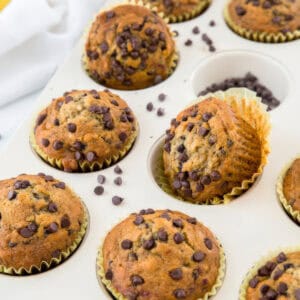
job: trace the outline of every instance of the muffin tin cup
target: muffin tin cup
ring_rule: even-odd
[[[188,106],[187,107],[200,102],[210,97],[214,97],[224,101],[230,105],[237,114],[241,116],[246,122],[256,129],[261,143],[262,154],[261,155],[261,163],[256,173],[254,173],[250,179],[242,181],[240,186],[233,188],[230,193],[225,194],[223,197],[215,197],[203,203],[197,203],[200,204],[209,204],[213,205],[222,204],[227,204],[248,190],[262,173],[263,169],[267,162],[267,157],[270,151],[269,140],[269,135],[271,127],[268,113],[266,111],[266,106],[261,103],[261,99],[257,97],[255,93],[245,88],[231,88],[224,92],[210,93],[197,99]],[[162,154],[163,150],[163,142],[161,142],[158,147],[160,147],[160,153],[156,153],[156,157],[151,163],[155,164],[151,169],[153,173],[153,176],[158,185],[168,194],[180,200],[187,201],[175,193],[171,187],[167,177],[164,175],[164,167]]]
[[[136,122],[136,130],[127,140],[126,144],[122,150],[118,154],[111,157],[102,162],[95,161],[93,162],[89,162],[85,160],[79,163],[79,170],[75,172],[90,172],[97,171],[110,166],[116,163],[128,154],[133,146],[136,139],[138,135],[138,125]],[[35,135],[34,137],[34,132],[31,132],[30,137],[30,143],[33,150],[37,153],[40,158],[48,164],[57,169],[64,170],[62,160],[49,157],[46,153],[43,152],[36,142]]]
[[[81,225],[80,230],[77,237],[72,244],[66,250],[61,252],[58,258],[53,258],[49,261],[42,261],[39,266],[33,265],[28,269],[22,267],[18,269],[12,267],[8,267],[0,264],[0,272],[9,275],[16,275],[20,276],[25,275],[30,275],[46,271],[58,265],[63,262],[75,252],[80,245],[83,240],[87,230],[89,221],[88,220],[88,215],[89,217],[88,211],[84,203],[81,202],[83,206],[84,210],[84,217],[83,222]]]
[[[238,300],[247,300],[246,295],[247,289],[249,286],[249,282],[257,273],[259,268],[263,266],[265,264],[270,260],[277,256],[280,252],[289,253],[296,252],[300,251],[300,246],[293,246],[289,247],[286,247],[271,251],[265,256],[263,257],[254,264],[248,272],[245,277],[240,287]]]
[[[128,299],[114,289],[113,285],[112,285],[111,281],[106,279],[103,265],[103,261],[102,244],[99,248],[96,261],[96,269],[98,280],[103,286],[107,291],[113,295],[114,299],[119,300],[126,300]],[[207,300],[211,298],[215,295],[216,295],[218,291],[221,287],[223,283],[225,277],[226,269],[226,256],[223,248],[221,244],[217,238],[215,237],[218,242],[220,251],[220,266],[218,272],[218,278],[217,276],[216,282],[212,288],[208,293],[206,293],[204,297],[197,299],[198,300]]]
[[[271,33],[265,32],[255,31],[241,27],[234,22],[231,18],[228,10],[228,6],[227,4],[224,10],[224,18],[229,28],[239,35],[249,40],[252,40],[257,42],[270,43],[282,43],[291,41],[300,38],[300,30],[296,30],[293,32],[281,33],[283,32],[275,33]]]
[[[300,155],[297,155],[296,157],[292,159],[289,163],[285,165],[280,174],[277,181],[276,188],[277,195],[281,205],[287,214],[298,224],[300,224],[300,211],[294,210],[292,206],[288,203],[288,201],[284,195],[283,190],[283,183],[286,173],[291,166],[295,160],[300,158]]]

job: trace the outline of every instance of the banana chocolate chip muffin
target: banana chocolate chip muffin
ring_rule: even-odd
[[[269,300],[281,300],[285,299],[296,300],[300,300],[300,254],[299,250],[294,252],[281,252],[276,257],[272,257],[262,265],[257,266],[253,271],[249,273],[242,286],[239,300],[260,300],[264,299]]]
[[[147,209],[131,215],[112,229],[106,237],[98,258],[99,274],[102,281],[116,299],[143,299],[164,300],[183,299],[196,300],[216,293],[216,289],[220,286],[224,272],[224,255],[218,242],[211,231],[195,219],[179,212]]]
[[[171,74],[176,65],[177,55],[175,49],[175,45],[170,32],[164,20],[150,10],[142,6],[126,4],[127,5],[120,5],[110,10],[99,13],[91,26],[86,43],[83,58],[83,64],[89,75],[96,81],[108,87],[124,90],[132,90],[146,88],[161,82]]]
[[[212,97],[191,106],[180,112],[176,119],[171,120],[171,128],[167,130],[163,152],[164,172],[174,193],[186,200],[195,203],[209,203],[216,197],[222,199],[223,195],[230,192],[235,187],[241,186],[242,182],[252,178],[252,175],[256,173],[261,163],[262,151],[261,141],[256,130],[239,115],[235,112],[231,106],[224,101]]]
[[[143,0],[143,3],[148,4],[152,7],[158,12],[162,14],[169,19],[169,22],[179,22],[191,19],[202,13],[210,4],[210,0]]]
[[[257,41],[264,42],[283,42],[292,40],[300,37],[300,0],[231,0],[225,9],[225,20],[231,29],[243,37]]]
[[[80,243],[84,235],[87,224],[86,216],[84,207],[79,198],[68,188],[64,182],[61,182],[48,175],[40,174],[38,175],[20,175],[15,178],[0,181],[0,272],[14,274],[21,274],[25,273],[29,274],[47,269],[52,265],[59,263],[74,252]]]
[[[85,171],[92,171],[108,166],[123,157],[130,149],[134,142],[137,135],[137,122],[131,110],[123,99],[109,91],[83,90],[76,90],[66,93],[61,97],[54,99],[51,104],[38,114],[33,135],[31,139],[34,150],[47,162],[56,167],[68,172]]]

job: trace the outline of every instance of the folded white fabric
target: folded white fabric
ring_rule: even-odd
[[[0,12],[0,106],[43,87],[47,82],[55,70],[57,66],[64,58],[84,30],[90,20],[103,4],[104,0],[12,0],[4,10]]]

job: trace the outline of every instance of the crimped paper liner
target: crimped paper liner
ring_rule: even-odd
[[[246,29],[238,25],[231,19],[227,4],[225,7],[224,12],[224,18],[227,24],[234,32],[243,37],[247,39],[259,42],[270,43],[280,43],[287,42],[300,38],[300,30],[296,30],[292,32],[283,33],[281,32],[275,33],[271,33]]]
[[[84,161],[78,163],[80,169],[73,172],[90,172],[100,170],[106,168],[119,161],[130,151],[137,137],[138,133],[138,124],[136,121],[136,131],[129,136],[126,143],[123,148],[118,154],[111,157],[101,162],[99,161],[89,162],[86,160],[82,160]],[[63,165],[61,159],[51,158],[45,153],[41,149],[36,142],[33,130],[30,135],[30,143],[34,151],[46,162],[52,166],[61,170],[64,170]]]
[[[162,12],[158,14],[163,14],[167,20],[168,23],[177,23],[186,21],[194,18],[199,15],[204,11],[205,11],[207,7],[211,4],[211,0],[198,0],[198,3],[192,12],[186,13],[188,12],[181,14],[183,15],[178,16],[171,14],[166,14]],[[144,5],[150,9],[155,12],[157,12],[157,7],[153,4],[151,4],[151,1],[143,0],[142,3]],[[139,0],[128,0],[129,2],[138,3],[140,4],[142,2]]]
[[[43,272],[49,270],[49,269],[58,265],[67,259],[79,246],[83,239],[85,235],[88,224],[88,211],[84,203],[82,202],[80,203],[82,204],[84,211],[84,215],[83,222],[81,225],[81,227],[77,237],[74,241],[71,246],[66,249],[66,250],[61,252],[58,258],[51,258],[50,262],[44,261],[43,261],[37,266],[38,265],[33,265],[28,269],[22,267],[18,269],[16,269],[12,267],[7,267],[3,265],[0,265],[0,274],[3,273],[10,275],[31,275],[37,273]]]
[[[288,201],[284,195],[283,190],[283,183],[286,173],[291,166],[295,160],[300,158],[300,155],[299,155],[294,158],[284,167],[279,176],[277,181],[276,188],[278,198],[282,206],[286,212],[296,223],[300,224],[300,211],[296,210],[294,210],[292,206],[288,203]]]
[[[288,253],[299,252],[300,250],[300,246],[293,246],[291,247],[279,248],[278,250],[274,251],[270,251],[268,255],[265,256],[255,263],[248,272],[245,277],[241,285],[239,293],[239,300],[246,300],[246,295],[247,289],[249,286],[249,282],[253,277],[257,275],[258,269],[264,265],[270,260],[274,259],[280,252]]]
[[[248,190],[256,180],[262,173],[263,169],[267,162],[267,157],[270,151],[269,140],[268,138],[271,127],[268,113],[266,111],[267,106],[261,102],[261,98],[257,97],[256,93],[246,88],[231,88],[224,92],[220,91],[202,96],[187,106],[189,107],[208,98],[213,97],[223,101],[230,105],[234,111],[256,130],[262,145],[261,163],[256,173],[253,174],[251,178],[243,181],[240,186],[235,187],[228,193],[220,197],[216,197],[200,202],[193,202],[185,199],[175,193],[171,187],[167,177],[164,173],[164,168],[162,154],[156,163],[154,177],[161,188],[167,193],[175,198],[197,204],[209,204],[213,205],[220,204],[227,204]]]
[[[102,246],[98,249],[98,253],[96,263],[96,270],[97,276],[99,283],[102,283],[105,288],[113,295],[114,299],[121,300],[128,300],[122,294],[115,290],[113,286],[111,281],[106,279],[103,265],[103,261]],[[216,295],[218,291],[222,285],[225,277],[226,269],[226,258],[224,250],[221,244],[216,237],[214,238],[218,241],[220,252],[219,250],[220,256],[220,264],[218,272],[218,276],[215,283],[210,291],[204,295],[205,296],[196,300],[207,300]]]
[[[157,9],[152,7],[148,4],[146,4],[141,0],[126,0],[122,2],[103,9],[98,12],[94,17],[90,23],[86,28],[83,35],[85,42],[88,38],[88,36],[92,25],[96,19],[97,16],[103,12],[110,10],[112,10],[117,7],[123,5],[129,4],[131,5],[142,6],[152,11],[156,11]],[[179,53],[176,48],[176,44],[174,40],[174,43],[175,49],[171,59],[170,66],[169,65],[168,75],[163,81],[158,83],[162,83],[164,81],[169,78],[176,68],[179,60]],[[93,78],[91,73],[88,68],[88,60],[85,49],[85,44],[87,43],[84,43],[82,53],[81,63],[83,68],[91,79],[100,84],[106,87],[116,89],[112,86],[109,86],[98,82]],[[171,35],[174,36],[173,32],[169,26],[168,25],[169,21],[169,17],[165,17],[163,13],[157,13],[165,22],[165,24],[167,27]],[[145,89],[158,84],[154,84],[142,88],[128,89],[122,88],[124,89],[117,89],[120,90],[136,90]]]

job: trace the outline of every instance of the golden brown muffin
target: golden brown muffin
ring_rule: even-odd
[[[187,20],[195,17],[204,11],[210,4],[210,0],[143,0],[143,4],[148,4],[152,7],[154,7],[157,12],[161,13],[168,18],[170,22],[178,22]]]
[[[249,39],[265,42],[281,42],[291,40],[300,37],[300,0],[252,0],[248,1],[240,0],[231,0],[228,5],[225,11],[225,18],[230,27],[239,34]]]
[[[48,175],[41,174],[37,175],[20,175],[15,178],[0,181],[0,271],[7,273],[30,273],[33,271],[40,271],[42,266],[47,268],[50,264],[59,262],[74,251],[83,237],[86,225],[86,219],[84,207],[80,200],[64,183],[59,181]],[[13,271],[9,271],[12,267]]]
[[[98,92],[94,90],[89,91],[85,90],[79,91],[75,90],[66,93],[61,97],[54,99],[50,105],[40,112],[37,118],[34,133],[33,147],[40,156],[52,165],[69,172],[80,171],[87,171],[99,169],[116,161],[128,152],[134,141],[137,135],[137,123],[131,110],[123,99],[108,91]]]
[[[292,300],[300,300],[300,252],[296,252],[286,253],[282,252],[277,255],[279,256],[269,259],[264,265],[260,266],[257,271],[252,278],[248,278],[245,282],[245,295],[241,295],[239,299],[242,300],[283,300],[287,299]]]
[[[300,158],[297,158],[292,164],[287,171],[284,178],[283,183],[283,191],[284,195],[287,200],[288,204],[290,204],[294,210],[299,211],[300,213]]]
[[[83,60],[84,66],[91,77],[98,82],[108,87],[124,90],[130,90],[146,88],[156,84],[167,78],[173,70],[175,66],[176,55],[175,46],[172,36],[165,22],[158,16],[145,7],[126,4],[128,5],[120,5],[108,11],[102,12],[97,16],[90,29],[86,43]]]
[[[208,99],[198,103],[182,111],[171,123],[171,127],[167,132],[163,151],[164,171],[174,192],[179,195],[184,199],[196,203],[207,203],[215,197],[221,197],[225,194],[230,192],[234,187],[239,187],[244,180],[251,179],[252,175],[257,172],[261,162],[261,142],[255,129],[254,129],[238,115],[234,111],[226,102],[213,98]]]
[[[147,209],[131,215],[111,230],[105,239],[100,260],[103,266],[102,281],[117,299],[137,299],[160,300],[183,299],[192,300],[199,299],[211,291],[217,281],[221,265],[221,249],[218,242],[210,230],[193,218],[179,212]]]

